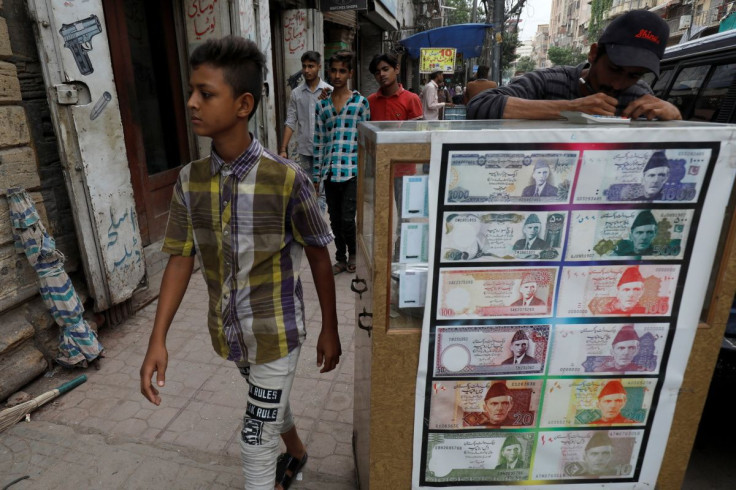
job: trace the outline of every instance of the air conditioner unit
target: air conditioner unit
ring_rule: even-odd
[[[692,17],[691,15],[682,15],[679,21],[679,25],[678,29],[681,30],[686,29],[691,25]]]

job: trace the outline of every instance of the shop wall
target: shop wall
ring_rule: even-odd
[[[7,188],[19,186],[26,188],[30,193],[48,231],[54,237],[57,247],[66,257],[66,269],[73,277],[77,291],[84,297],[85,286],[80,280],[79,253],[72,219],[70,202],[67,195],[45,90],[30,20],[27,16],[25,2],[21,0],[0,0],[0,285],[0,396],[2,400],[45,371],[56,354],[58,339],[58,328],[43,304],[38,293],[37,277],[24,255],[16,253],[13,242],[7,199]]]
[[[357,89],[365,96],[373,93],[377,91],[379,87],[373,75],[369,72],[368,67],[372,58],[377,54],[381,54],[383,47],[383,31],[373,23],[365,21],[361,21],[359,25],[358,56],[358,64],[355,73],[358,84]]]

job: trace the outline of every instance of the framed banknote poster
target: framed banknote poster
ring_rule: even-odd
[[[626,127],[588,127],[562,122],[548,124],[548,128],[513,126],[506,130],[433,133],[429,188],[429,267],[416,396],[413,488],[475,488],[509,486],[556,488],[653,488],[656,483],[680,387],[706,291],[724,212],[734,180],[734,128],[723,125],[668,126],[661,123],[635,123]]]

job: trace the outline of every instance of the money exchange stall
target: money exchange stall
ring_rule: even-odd
[[[726,220],[725,240],[718,242],[734,176],[734,127],[682,122],[639,122],[623,125],[588,125],[557,121],[412,121],[361,125],[358,209],[358,268],[352,287],[356,294],[356,344],[354,442],[361,488],[481,487],[508,484],[558,488],[596,486],[623,488],[658,484],[664,488],[680,488],[734,291],[730,221]]]

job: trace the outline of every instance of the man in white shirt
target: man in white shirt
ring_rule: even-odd
[[[333,87],[321,79],[319,75],[321,68],[321,56],[319,52],[313,51],[307,51],[301,56],[302,70],[304,82],[291,92],[285,124],[283,141],[279,151],[280,156],[288,159],[288,145],[293,134],[296,133],[298,162],[310,177],[313,171],[313,155],[315,118],[316,104],[324,88],[331,91]]]
[[[514,436],[508,436],[505,440],[501,448],[499,459],[499,464],[494,468],[498,470],[511,469],[518,469],[528,468],[527,464],[522,457],[522,446],[520,441]]]
[[[527,354],[528,350],[531,345],[531,341],[525,332],[520,329],[514,335],[511,340],[510,348],[512,355],[501,363],[502,365],[519,364],[536,364],[540,362],[537,359]]]
[[[425,86],[421,95],[424,119],[427,120],[439,120],[439,112],[441,108],[446,106],[453,107],[452,103],[439,102],[438,92],[442,84],[444,84],[444,76],[442,71],[435,71],[430,76],[430,80]]]

